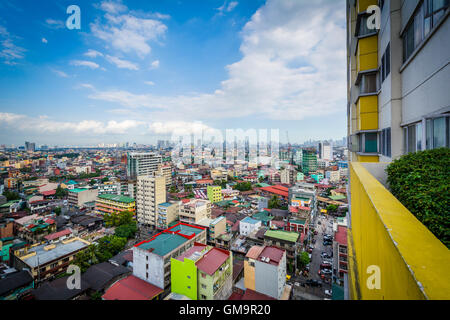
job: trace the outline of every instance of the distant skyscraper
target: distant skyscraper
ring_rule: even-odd
[[[306,148],[302,150],[302,170],[304,174],[309,174],[310,172],[314,172],[316,171],[318,166],[316,150],[313,148],[306,149]]]
[[[320,159],[327,160],[333,160],[333,148],[330,142],[319,142],[319,155]]]
[[[25,150],[28,152],[35,152],[35,143],[25,142]]]

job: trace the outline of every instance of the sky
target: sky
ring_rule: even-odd
[[[0,121],[0,144],[23,145],[26,140],[40,145],[95,145],[99,143],[134,143],[153,144],[158,140],[199,130],[208,131],[232,129],[279,129],[280,142],[300,143],[307,140],[342,139],[346,134],[346,73],[345,0],[112,0],[98,1],[70,0],[22,1],[0,0]],[[80,7],[81,29],[68,29],[65,22],[72,15],[66,11],[71,4]]]

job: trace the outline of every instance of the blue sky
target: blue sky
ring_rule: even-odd
[[[346,130],[345,0],[325,0],[208,0],[184,1],[178,0],[68,1],[0,0],[0,144],[22,145],[25,140],[39,144],[78,145],[125,142],[153,143],[158,139],[193,131],[200,126],[203,130],[248,129],[279,129],[281,141],[285,141],[288,130],[291,143],[314,139],[343,138]],[[65,25],[68,15],[65,10],[74,3],[81,8],[81,30],[69,30]]]

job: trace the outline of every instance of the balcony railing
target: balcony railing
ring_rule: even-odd
[[[351,211],[351,227],[348,234],[349,285],[352,299],[376,300],[381,299],[393,300],[398,299],[450,299],[450,274],[447,269],[450,262],[450,254],[447,248],[370,173],[368,168],[378,176],[383,174],[384,170],[377,170],[367,164],[353,162],[350,167]],[[379,289],[368,284],[377,282],[370,282],[377,277],[381,280]],[[372,271],[377,269],[381,272]]]

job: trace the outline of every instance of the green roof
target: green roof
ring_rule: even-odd
[[[82,189],[76,188],[68,191],[71,192],[78,193],[89,190],[87,189]]]
[[[335,196],[330,196],[329,198],[335,201],[347,199],[347,197],[342,195],[337,195]]]
[[[291,232],[278,230],[268,230],[267,232],[266,230],[265,236],[290,242],[297,242],[298,238],[299,238],[299,234],[295,232]]]
[[[306,221],[305,219],[295,219],[293,220],[288,221],[291,223],[297,224],[304,225]]]
[[[135,199],[128,197],[120,195],[108,194],[102,194],[104,195],[99,195],[98,198],[107,200],[120,202],[125,203],[130,203],[135,202]]]
[[[144,250],[154,249],[152,252],[160,256],[164,256],[183,244],[189,239],[177,234],[173,234],[164,232],[151,241],[140,244],[138,247]],[[203,229],[196,228],[184,225],[179,225],[169,230],[175,232],[180,231],[178,232],[182,234],[188,236],[192,235],[193,233],[197,234],[203,231]]]
[[[270,221],[275,217],[269,216],[268,212],[264,211],[256,213],[251,217],[254,219],[259,220],[263,222],[268,222]]]
[[[265,188],[266,187],[270,187],[271,185],[264,183],[259,183],[256,185],[260,185],[258,186]]]
[[[228,205],[232,205],[233,203],[232,201],[228,200],[225,200],[217,202],[215,204],[221,207],[224,207]]]
[[[12,204],[20,202],[20,200],[13,200],[11,201],[10,201],[0,206],[0,208],[3,208],[10,207]]]

